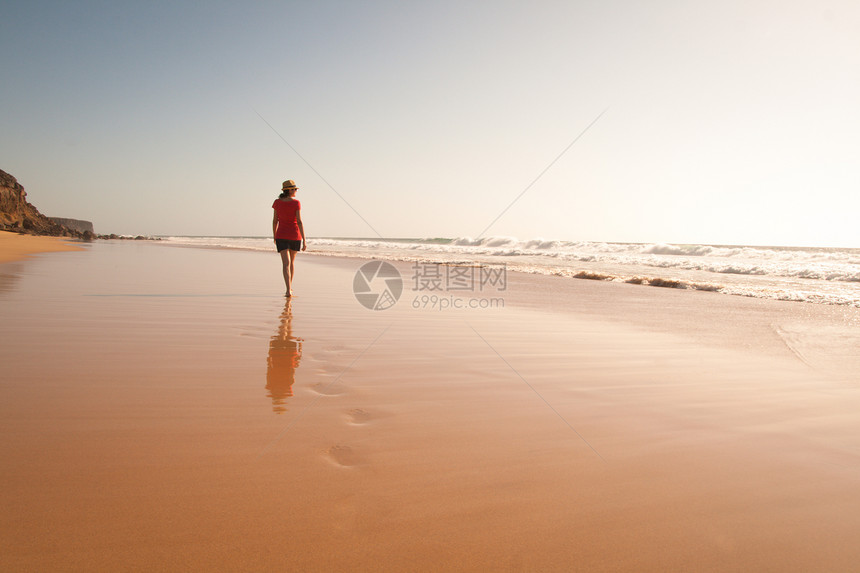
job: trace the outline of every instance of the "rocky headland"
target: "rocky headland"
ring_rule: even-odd
[[[87,232],[95,234],[93,223],[89,221],[57,217],[49,217],[50,220],[68,229],[82,233],[87,233]]]
[[[91,222],[65,218],[56,218],[46,217],[34,206],[27,201],[25,188],[19,183],[15,177],[4,171],[0,170],[0,230],[12,231],[24,234],[73,237],[88,240],[93,240],[96,236]]]

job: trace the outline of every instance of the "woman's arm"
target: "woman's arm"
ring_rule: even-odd
[[[296,211],[296,219],[300,232],[302,239],[302,251],[306,250],[307,245],[305,235],[303,224],[301,217],[300,211]]]
[[[278,224],[278,220],[277,211],[274,212],[272,227],[273,239],[276,235]]]

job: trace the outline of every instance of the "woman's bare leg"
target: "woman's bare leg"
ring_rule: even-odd
[[[283,276],[286,288],[286,296],[291,296],[291,271],[293,255],[291,256],[292,251],[285,249],[279,253],[282,260],[282,266]]]
[[[294,266],[295,259],[298,251],[289,250],[289,272],[290,278],[289,280],[288,291],[291,291],[291,284],[293,279],[295,275]]]
[[[290,265],[290,271],[291,281],[293,277],[294,279],[294,262],[298,251],[294,251],[290,250],[289,252],[290,260],[289,267]]]

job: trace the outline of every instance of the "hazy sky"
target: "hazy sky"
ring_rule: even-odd
[[[0,168],[16,176],[42,213],[93,220],[98,232],[207,235],[265,235],[271,232],[271,203],[285,178],[296,179],[309,236],[478,236],[603,110],[609,110],[485,234],[604,241],[860,246],[860,5],[855,1],[501,1],[125,2],[5,0],[0,18]],[[266,120],[337,190],[337,194],[266,124]],[[370,223],[370,228],[338,195]]]

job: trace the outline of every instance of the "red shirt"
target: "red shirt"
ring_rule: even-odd
[[[299,200],[284,200],[276,199],[272,206],[277,213],[278,223],[274,239],[297,240],[302,239],[297,220],[297,214],[301,207]]]

